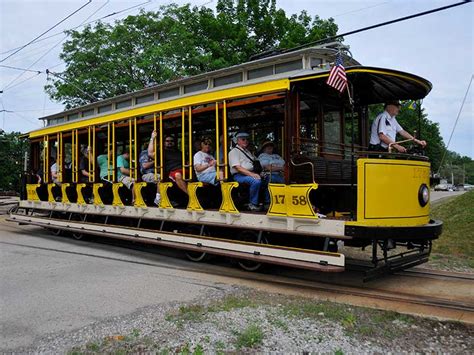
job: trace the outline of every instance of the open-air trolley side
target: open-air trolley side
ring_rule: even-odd
[[[78,239],[88,234],[143,242],[183,249],[191,260],[200,261],[213,254],[231,257],[247,270],[256,270],[262,264],[276,264],[329,272],[344,271],[351,248],[372,247],[372,257],[365,262],[369,277],[410,267],[428,261],[432,243],[441,233],[441,222],[430,220],[429,201],[430,162],[423,155],[368,152],[369,134],[368,106],[392,100],[422,99],[431,91],[431,82],[415,75],[394,70],[362,66],[349,56],[343,54],[351,97],[326,85],[330,66],[339,50],[330,44],[277,55],[100,101],[42,118],[46,127],[28,133],[30,149],[23,194],[18,207],[11,212],[9,220],[44,227],[56,233],[68,232]],[[233,180],[228,157],[236,132],[247,132],[257,151],[263,141],[272,141],[276,152],[285,160],[284,183],[268,183],[271,202],[266,211],[247,211],[249,187]],[[193,164],[196,142],[202,136],[211,138],[216,162],[216,185],[198,182]],[[187,194],[177,188],[165,169],[165,138],[174,136],[182,158],[182,176],[187,188]],[[152,131],[158,132],[153,141],[155,156],[152,167],[157,183],[142,182],[139,153],[148,148]],[[118,157],[129,151],[129,175],[133,182],[131,190],[119,180]],[[99,172],[98,156],[107,163],[106,174]],[[153,203],[157,191],[162,195],[158,205]],[[57,174],[54,179],[50,172],[54,163]],[[86,178],[80,172],[85,169],[90,173]],[[84,166],[84,153],[88,158]]]

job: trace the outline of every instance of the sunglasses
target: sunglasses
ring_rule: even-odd
[[[203,145],[209,146],[212,144],[209,142],[202,142]]]
[[[174,140],[165,140],[165,142],[170,143],[174,143]]]

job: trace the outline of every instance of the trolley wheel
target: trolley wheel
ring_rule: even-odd
[[[83,233],[73,232],[72,235],[73,238],[77,240],[79,240],[83,239],[84,235]]]
[[[263,244],[268,244],[268,240],[263,236],[259,237],[259,233],[254,231],[243,231],[239,233],[238,240],[243,241],[256,243]],[[250,272],[254,272],[258,270],[262,267],[262,263],[250,260],[240,259],[236,261],[240,267],[245,270]]]
[[[206,252],[192,251],[188,251],[190,250],[184,252],[187,258],[191,261],[196,262],[200,262],[204,261],[208,258],[208,254]],[[182,232],[188,234],[197,235],[208,236],[210,235],[209,231],[207,227],[204,227],[201,235],[201,227],[199,226],[189,226],[182,231]]]
[[[49,228],[49,230],[53,235],[57,236],[61,235],[62,231],[61,229]]]
[[[84,233],[78,232],[71,232],[72,237],[77,240],[81,240],[84,239],[85,235]],[[74,214],[71,219],[74,221],[84,221],[85,218],[86,217],[80,214]]]

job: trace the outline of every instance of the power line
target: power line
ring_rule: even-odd
[[[3,62],[17,53],[44,35],[72,16],[78,12],[83,8],[91,3],[92,0],[88,0],[88,2],[76,10],[56,24],[29,42],[22,46],[12,53],[6,57],[1,60],[0,59],[0,63]]]
[[[37,77],[37,76],[41,74],[41,72],[39,72],[34,75],[23,80],[14,85],[7,87],[1,91],[3,92],[7,89],[9,90],[22,84],[25,82]],[[12,83],[8,84],[9,85]]]
[[[46,68],[46,72],[48,75],[50,74],[62,80],[67,84],[72,86],[91,99],[92,99],[92,102],[96,102],[98,99],[94,96],[90,94],[83,90],[79,87],[70,81],[66,81],[60,74],[52,72],[47,69]]]
[[[472,2],[472,0],[466,0],[461,2],[441,7],[426,11],[403,17],[377,24],[355,30],[338,35],[333,36],[323,39],[311,42],[286,50],[282,51],[282,53],[292,52],[293,51],[311,46],[328,42],[343,37],[362,32],[376,28],[381,27],[395,23],[404,21],[418,17],[424,16],[430,14],[441,11],[451,8],[467,4]]]
[[[340,14],[333,16],[330,17],[334,18],[342,16],[349,14],[359,12],[368,9],[376,7],[389,3],[389,1],[385,1],[387,2],[379,3],[374,5],[361,8],[353,10]]]
[[[471,78],[467,89],[463,100],[459,111],[449,139],[444,153],[437,172],[439,174],[441,168],[448,150],[451,140],[462,111],[465,102],[467,98],[474,75],[471,75]]]
[[[0,67],[16,70],[20,70],[25,72],[26,71],[30,72],[41,73],[41,71],[36,70],[32,70],[24,68],[16,67],[11,66],[3,65],[0,64]]]
[[[69,35],[67,35],[64,37],[51,48],[47,50],[44,54],[29,66],[28,69],[32,68],[31,67],[37,63],[47,55],[55,48],[63,42]],[[10,89],[19,85],[19,84],[12,86],[11,85],[23,75],[26,71],[26,70],[19,75],[9,83],[7,84],[3,90],[4,91]],[[88,20],[104,7],[109,3],[109,0],[106,1],[108,2],[106,2],[85,19],[81,24],[81,25]],[[21,83],[22,83],[28,80],[23,80]],[[39,71],[38,74],[40,73]]]
[[[99,18],[86,23],[81,24],[75,27],[68,29],[40,39],[35,40],[31,43],[37,43],[48,39],[62,34],[66,31],[71,31],[81,27],[101,20],[109,17],[117,15],[124,12],[129,11],[134,8],[150,3],[153,0],[147,0],[147,1],[119,11],[115,12],[109,14]],[[21,48],[21,46],[0,53],[1,54],[5,54],[15,50]]]
[[[130,11],[135,8],[146,4],[151,2],[153,0],[147,0],[147,1],[127,8],[116,12],[111,13],[98,19],[85,23],[84,22],[77,26],[69,30],[76,29],[83,26],[91,23],[96,22],[102,19],[120,14],[125,12]],[[34,70],[30,70],[31,67],[45,56],[60,43],[64,40],[67,36],[58,43],[50,49],[42,56],[36,61],[27,68],[13,67],[4,65],[0,65],[1,66],[13,69],[21,70],[26,71],[31,71],[39,73],[45,73],[42,71]],[[109,1],[109,0],[104,4],[92,14],[84,21],[86,21],[103,8]],[[3,93],[4,89],[9,89],[12,87],[7,87],[10,85],[20,77],[24,74],[22,73],[5,87],[0,93]],[[43,38],[36,41],[37,42],[50,38],[63,33],[63,31],[54,35]],[[63,63],[59,63],[49,68],[49,70],[64,64]],[[13,50],[9,50],[11,51],[4,52],[1,54],[11,52]],[[26,81],[25,79],[22,83]],[[21,47],[17,47],[16,49]]]

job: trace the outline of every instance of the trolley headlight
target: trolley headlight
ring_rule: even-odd
[[[418,194],[418,199],[421,206],[422,207],[426,206],[429,201],[429,189],[426,184],[422,184],[420,187]]]

